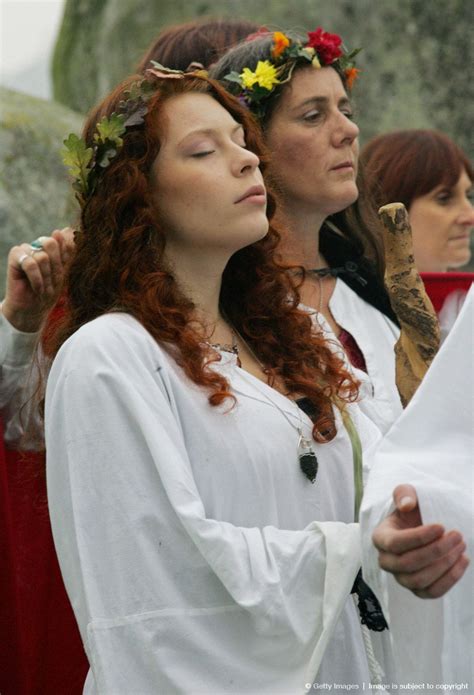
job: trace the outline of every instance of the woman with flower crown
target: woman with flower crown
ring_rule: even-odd
[[[376,677],[377,659],[361,630],[358,609],[350,595],[355,583],[364,602],[363,586],[356,581],[360,564],[358,514],[362,485],[361,451],[379,438],[378,430],[356,405],[357,383],[303,309],[288,267],[276,261],[278,235],[266,219],[274,210],[273,195],[265,190],[258,160],[264,150],[257,130],[247,111],[220,87],[199,73],[189,75],[154,67],[144,78],[132,77],[108,96],[85,125],[84,138],[68,137],[66,157],[75,175],[82,212],[76,252],[67,276],[67,315],[47,338],[47,351],[55,357],[48,381],[45,406],[49,509],[61,568],[91,665],[84,692],[117,695],[167,693],[303,693],[320,671],[330,683],[363,684]],[[433,525],[399,532],[389,516],[383,523],[398,540],[396,556],[387,549],[394,575],[414,561],[419,551],[431,559],[423,574],[427,596],[438,578],[430,563],[446,552],[444,535]],[[366,614],[366,619],[385,627],[383,617]],[[412,548],[406,558],[405,538]]]
[[[361,405],[382,431],[386,431],[401,412],[401,405],[395,382],[394,346],[400,332],[383,284],[383,269],[376,221],[370,219],[371,211],[356,203],[358,196],[357,166],[359,130],[353,119],[353,108],[348,94],[358,73],[354,63],[355,51],[349,54],[343,46],[340,37],[318,28],[303,41],[280,32],[262,31],[251,39],[231,49],[212,69],[212,76],[217,78],[248,107],[260,122],[271,157],[269,174],[279,198],[279,212],[275,221],[283,236],[282,254],[285,263],[301,266],[303,281],[300,291],[303,303],[315,310],[323,326],[338,337],[363,384]]]

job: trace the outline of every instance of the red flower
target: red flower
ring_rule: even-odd
[[[341,47],[342,41],[341,37],[335,34],[331,34],[322,30],[319,26],[314,32],[308,32],[308,40],[307,47],[313,47],[316,51],[322,63],[329,65],[342,55],[342,51]]]

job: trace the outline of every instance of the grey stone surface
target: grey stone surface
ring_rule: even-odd
[[[206,16],[246,17],[274,28],[312,29],[321,24],[327,31],[340,33],[350,48],[364,46],[358,62],[363,72],[356,92],[359,122],[363,141],[377,133],[398,128],[437,127],[452,137],[472,155],[474,151],[472,132],[474,85],[468,67],[474,63],[474,42],[469,41],[468,18],[472,16],[472,0],[318,0],[299,0],[292,2],[285,0],[193,0],[67,0],[63,23],[57,43],[53,64],[55,98],[77,111],[85,112],[124,76],[131,73],[139,58],[153,38],[167,25]]]
[[[3,293],[7,253],[11,246],[22,241],[29,241],[40,235],[75,222],[78,208],[72,195],[70,185],[60,155],[63,141],[70,131],[80,132],[83,118],[60,104],[32,97],[0,87],[0,297]]]

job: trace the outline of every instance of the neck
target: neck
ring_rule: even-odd
[[[194,249],[190,252],[184,248],[177,249],[167,248],[166,257],[171,266],[173,274],[183,292],[194,304],[196,308],[196,318],[203,326],[207,337],[213,332],[214,328],[220,317],[219,310],[219,302],[223,271],[229,259],[229,254],[211,255],[208,249]]]
[[[319,253],[319,233],[326,216],[321,214],[314,213],[310,214],[300,210],[290,210],[286,208],[276,213],[274,223],[276,228],[282,230],[282,238],[280,247],[283,263],[291,265],[300,265],[304,267],[313,269],[325,267],[326,263]]]

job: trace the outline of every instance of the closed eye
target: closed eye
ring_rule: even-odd
[[[215,152],[215,150],[208,150],[210,151],[205,151],[194,153],[191,156],[191,157],[196,158],[202,158],[207,156]]]

